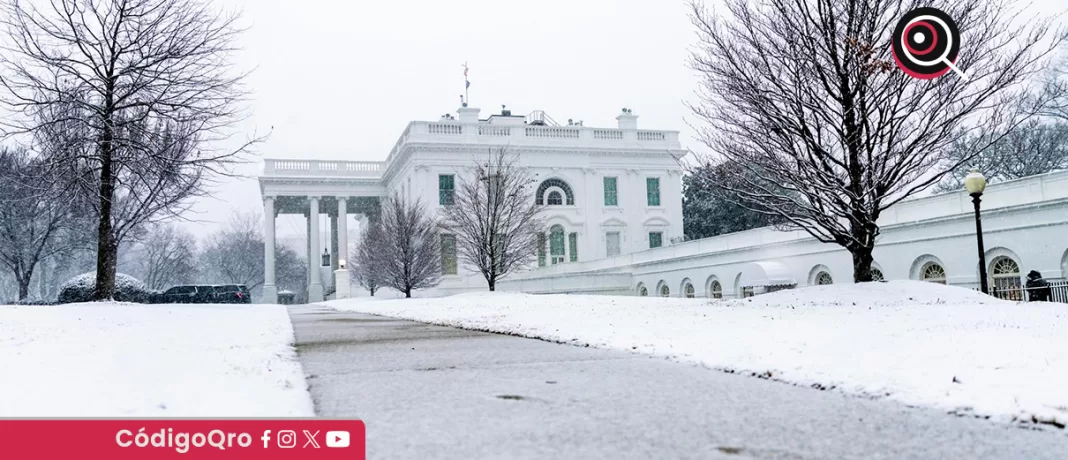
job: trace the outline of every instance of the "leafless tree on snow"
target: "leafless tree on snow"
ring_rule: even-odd
[[[9,45],[0,61],[0,102],[19,116],[1,122],[6,135],[32,134],[54,143],[47,151],[54,166],[71,169],[71,190],[84,193],[97,217],[97,259],[95,300],[112,296],[119,243],[131,232],[153,219],[172,217],[184,210],[189,198],[203,193],[210,177],[231,174],[228,168],[262,138],[232,139],[234,124],[245,117],[239,107],[246,93],[241,84],[246,74],[234,71],[231,64],[239,31],[236,14],[217,12],[204,0],[52,0],[48,2],[6,0],[0,11],[0,23],[7,27]]]
[[[1049,53],[1065,39],[1064,31],[1051,32],[1049,20],[1037,19],[1020,28],[1012,25],[1017,17],[1009,0],[915,1],[889,0],[816,0],[752,2],[745,0],[726,0],[723,12],[712,12],[693,2],[691,18],[701,42],[692,54],[691,66],[702,75],[700,102],[691,107],[703,122],[702,140],[720,159],[742,165],[749,170],[731,190],[740,203],[756,211],[773,213],[822,242],[840,244],[852,254],[854,281],[871,281],[872,250],[879,235],[878,217],[890,206],[924,190],[990,147],[1010,130],[1040,111],[1050,101],[1043,95],[1023,98],[1032,76],[1043,69]],[[920,6],[935,6],[953,16],[963,37],[958,62],[971,80],[965,80],[951,72],[932,81],[915,80],[894,67],[889,38],[897,21],[905,12]],[[942,155],[949,145],[967,139],[967,155],[947,162]]]
[[[53,185],[52,171],[40,159],[32,158],[25,150],[0,147],[0,264],[14,276],[18,289],[18,300],[25,300],[29,294],[31,281],[35,274],[40,278],[42,263],[58,255],[78,249],[87,242],[77,234],[79,220],[78,207],[70,200],[65,198]]]
[[[441,257],[438,225],[429,214],[422,200],[406,201],[399,194],[395,194],[384,202],[380,220],[381,230],[384,235],[384,243],[377,253],[380,259],[380,284],[404,293],[409,299],[414,290],[430,288],[438,285],[441,279]]]
[[[198,275],[196,240],[192,234],[180,228],[174,223],[161,223],[151,225],[133,248],[133,258],[135,265],[133,272],[138,274],[140,280],[150,289],[161,290],[174,285],[195,282]]]
[[[359,242],[350,257],[355,264],[351,267],[350,278],[359,285],[368,290],[372,297],[382,285],[381,260],[381,253],[387,242],[386,237],[382,230],[382,224],[371,220],[367,229],[362,229],[362,234]]]
[[[261,231],[263,227],[261,215],[254,211],[249,213],[240,213],[233,216],[228,226],[212,234],[204,245],[200,258],[202,282],[213,284],[224,284],[229,283],[246,285],[250,291],[261,287],[264,282],[264,241]]]
[[[476,166],[460,173],[451,205],[446,205],[443,209],[445,231],[455,239],[455,248],[459,261],[475,269],[486,279],[489,291],[495,291],[498,279],[528,266],[537,258],[538,237],[546,225],[540,214],[543,207],[537,204],[534,196],[536,184],[534,175],[526,168],[520,165],[518,155],[509,153],[506,147],[490,151],[484,160],[476,160]]]

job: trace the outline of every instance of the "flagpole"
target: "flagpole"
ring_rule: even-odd
[[[464,64],[465,88],[465,100],[464,105],[465,107],[470,103],[469,94],[469,88],[470,84],[468,78],[468,66],[466,60]]]

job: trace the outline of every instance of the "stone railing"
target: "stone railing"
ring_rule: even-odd
[[[665,152],[676,152],[681,150],[677,131],[635,130],[612,129],[574,126],[494,125],[479,123],[460,123],[456,121],[422,122],[410,122],[387,157],[386,163],[390,164],[406,143],[414,142],[435,143],[446,143],[524,146],[573,146],[577,148],[610,148],[653,149]]]
[[[344,177],[359,177],[376,178],[381,177],[385,169],[385,162],[343,161],[297,160],[264,159],[264,176],[312,176],[329,177],[333,176]]]

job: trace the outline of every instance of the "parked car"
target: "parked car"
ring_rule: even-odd
[[[200,285],[178,285],[170,288],[162,294],[162,299],[163,303],[208,303],[214,301],[215,297],[214,289],[212,286]]]
[[[218,303],[238,303],[251,304],[251,299],[250,292],[246,285],[239,285],[231,284],[229,285],[224,285],[214,286],[214,301]]]

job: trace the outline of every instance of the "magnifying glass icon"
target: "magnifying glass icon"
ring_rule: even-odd
[[[923,7],[910,11],[901,18],[894,30],[892,52],[898,67],[911,76],[918,79],[931,79],[944,75],[951,70],[965,80],[970,80],[967,74],[955,64],[960,48],[960,33],[954,21],[945,13],[935,8]]]

